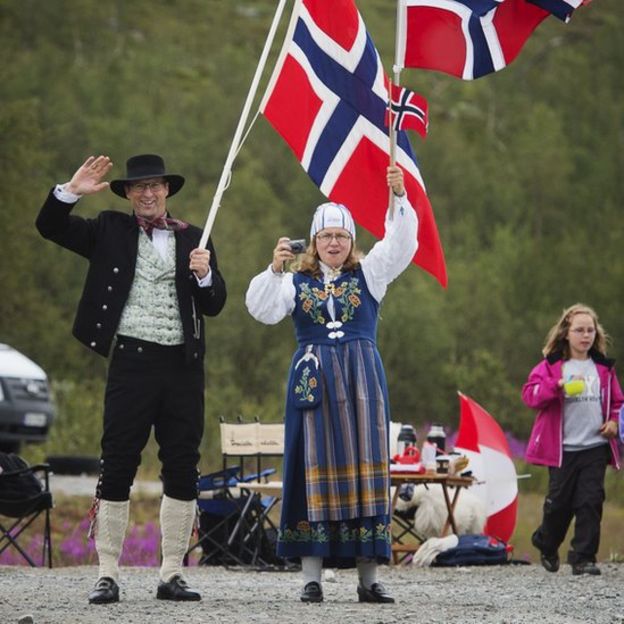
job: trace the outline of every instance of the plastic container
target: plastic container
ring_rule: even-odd
[[[427,440],[423,444],[421,454],[421,461],[425,468],[427,472],[431,472],[435,473],[437,470],[436,456],[437,452],[437,448],[435,444]]]
[[[436,445],[437,449],[441,452],[445,452],[446,435],[443,427],[441,424],[437,424],[433,423],[427,435],[427,441],[432,443]]]
[[[438,456],[436,460],[437,466],[437,474],[448,474],[449,470],[450,460],[448,456]]]
[[[397,438],[397,455],[404,455],[406,448],[410,446],[416,446],[417,438],[413,425],[406,424],[402,426],[400,432]]]
[[[577,396],[583,393],[585,388],[585,384],[583,379],[571,379],[564,384],[564,388],[566,396]]]

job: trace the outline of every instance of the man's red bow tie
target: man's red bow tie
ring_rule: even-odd
[[[147,235],[151,237],[151,233],[154,228],[158,229],[176,231],[185,230],[189,224],[180,220],[163,216],[150,220],[140,216],[136,215],[136,219],[139,226],[144,230]]]

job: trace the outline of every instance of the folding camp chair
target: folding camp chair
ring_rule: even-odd
[[[242,471],[238,488],[246,502],[241,514],[242,543],[251,555],[250,565],[263,569],[283,564],[276,556],[275,549],[277,538],[277,529],[271,519],[270,514],[281,498],[281,482],[269,481],[269,477],[276,472],[276,467],[263,467],[266,459],[282,458],[284,450],[284,423],[262,423],[257,420],[253,423],[227,423],[222,420],[220,425],[223,460],[223,464],[226,468],[229,459],[234,456],[243,468],[247,458],[255,462],[255,474]]]
[[[252,556],[248,564],[260,569],[265,569],[279,567],[286,565],[284,561],[277,557],[276,548],[278,531],[270,516],[271,512],[281,499],[282,482],[275,482],[242,481],[238,486],[246,500],[245,508],[241,511],[241,522],[243,523],[244,533],[242,537],[242,543]]]
[[[263,473],[263,459],[282,457],[284,450],[284,423],[262,423],[258,421],[247,423],[240,421],[236,423],[227,423],[221,418],[220,428],[223,468],[226,469],[230,458],[235,458],[237,464],[241,466],[241,477],[246,475],[246,460],[255,461],[255,472],[257,476]]]
[[[199,538],[189,549],[187,555],[197,548],[201,548],[202,554],[199,561],[199,565],[244,565],[244,554],[238,542],[234,543],[237,534],[234,530],[239,522],[245,501],[234,495],[233,488],[239,483],[240,471],[240,466],[233,466],[222,470],[201,476],[198,483]]]
[[[0,453],[0,466],[4,467],[0,475],[0,554],[12,545],[31,566],[36,567],[36,563],[18,540],[40,515],[44,514],[43,539],[41,566],[47,562],[48,568],[52,568],[50,512],[53,506],[53,501],[49,486],[49,476],[50,468],[48,464],[39,464],[30,466],[19,456]],[[42,482],[36,475],[41,473],[45,476]]]
[[[221,440],[223,459],[223,470],[200,477],[198,503],[200,517],[200,539],[192,548],[201,546],[203,553],[199,564],[245,565],[264,569],[277,563],[275,549],[277,530],[269,515],[280,499],[273,494],[267,495],[258,489],[258,484],[267,482],[268,477],[276,472],[275,468],[262,468],[263,458],[283,456],[283,424],[244,423],[229,424],[221,421]],[[245,460],[253,460],[255,471],[246,469]],[[239,465],[228,467],[228,461],[234,457]]]
[[[275,552],[278,531],[270,516],[271,512],[281,500],[282,482],[269,479],[269,475],[277,471],[273,468],[260,469],[266,459],[282,459],[284,452],[284,423],[266,423],[256,422],[257,453],[256,460],[259,478],[255,480],[247,479],[245,488],[254,496],[257,503],[255,508],[254,522],[247,537],[253,539],[265,559],[271,564],[283,564],[281,560],[277,559]]]

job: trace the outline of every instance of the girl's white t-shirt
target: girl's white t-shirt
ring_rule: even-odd
[[[564,401],[564,418],[563,447],[565,451],[578,451],[604,444],[608,441],[600,434],[599,430],[603,423],[601,400],[600,381],[596,366],[592,359],[583,360],[571,359],[563,363],[563,378],[567,383],[570,379],[581,378],[584,382],[584,388],[581,394],[573,396],[566,395]]]

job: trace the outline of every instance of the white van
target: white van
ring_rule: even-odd
[[[0,450],[6,452],[19,452],[22,442],[42,442],[46,440],[54,417],[54,409],[50,397],[47,376],[43,369],[24,355],[6,344],[0,343]]]

